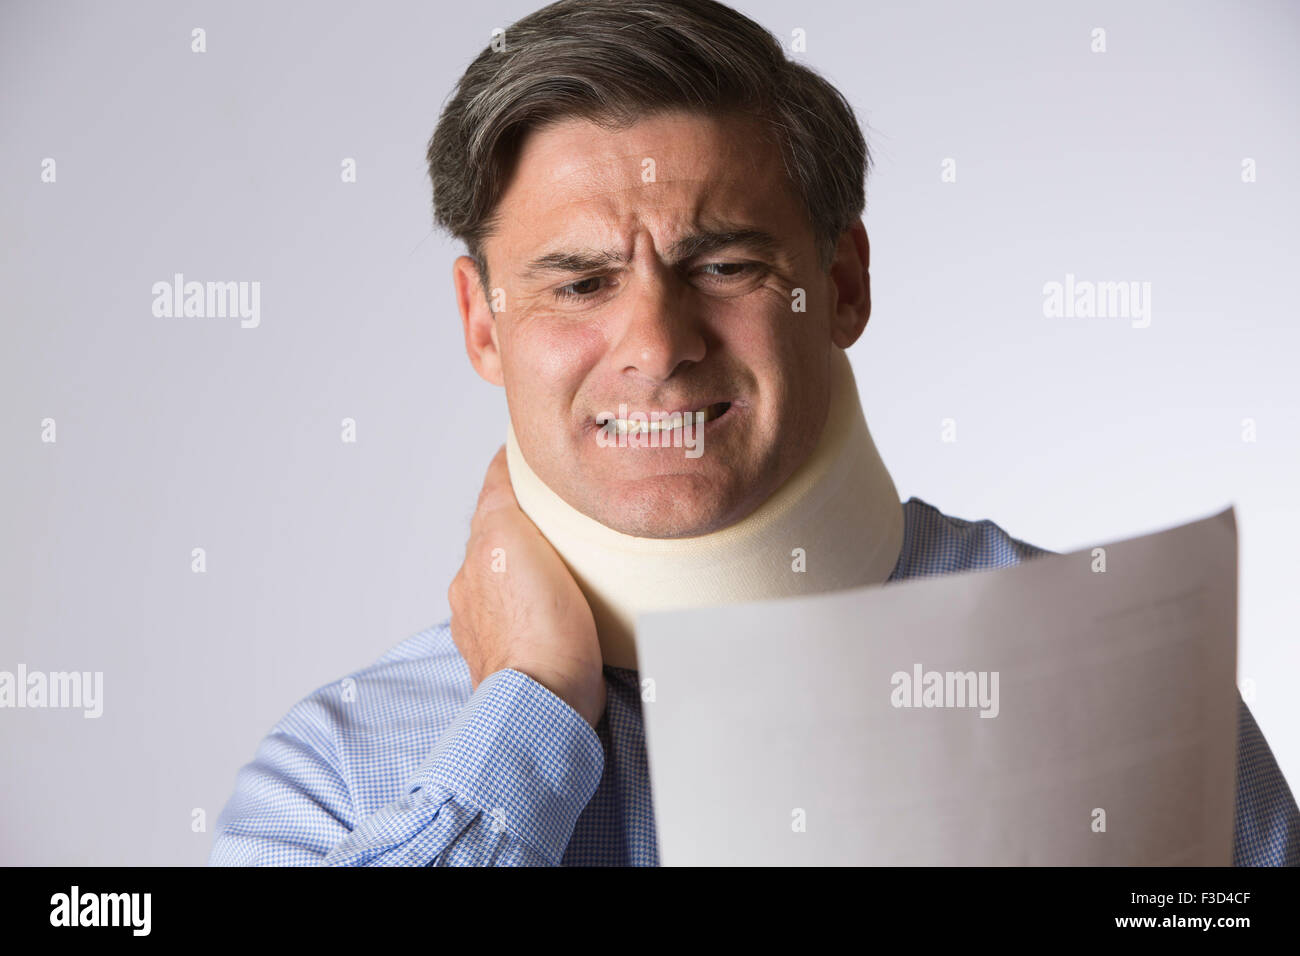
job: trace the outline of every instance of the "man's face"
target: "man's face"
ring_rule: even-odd
[[[456,278],[470,356],[482,376],[503,386],[520,449],[539,477],[573,508],[618,531],[644,537],[691,537],[724,527],[750,514],[810,455],[827,417],[830,348],[852,344],[870,312],[866,280],[866,238],[843,240],[830,275],[819,267],[811,225],[783,170],[780,154],[747,120],[673,112],[654,114],[619,132],[577,119],[562,120],[529,133],[498,209],[500,226],[483,246],[498,313],[487,311],[470,259],[457,260]],[[689,411],[719,412],[696,429],[703,453],[693,457],[665,431],[651,448],[601,435],[601,413]]]

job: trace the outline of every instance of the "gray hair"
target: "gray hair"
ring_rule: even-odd
[[[741,114],[757,119],[780,151],[788,177],[806,210],[824,271],[829,268],[840,235],[861,216],[865,204],[864,183],[871,158],[850,104],[836,88],[812,70],[788,59],[776,38],[759,24],[715,0],[559,0],[518,20],[471,62],[445,106],[426,151],[437,223],[465,244],[487,292],[487,273],[482,244],[499,223],[496,207],[510,176],[525,133],[562,118],[583,118],[609,129],[625,128],[647,113],[677,108],[713,116]]]

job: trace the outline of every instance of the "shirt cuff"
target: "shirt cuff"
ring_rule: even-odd
[[[484,679],[413,778],[412,789],[430,785],[444,788],[486,812],[493,828],[509,830],[556,864],[561,861],[577,820],[598,787],[604,768],[604,749],[593,727],[566,702],[524,673],[507,668]]]

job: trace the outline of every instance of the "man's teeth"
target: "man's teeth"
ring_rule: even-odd
[[[638,421],[614,418],[603,424],[606,429],[612,429],[621,434],[670,431],[685,424],[697,424],[715,419],[730,407],[728,402],[721,402],[693,412],[665,415],[661,415],[658,421]]]

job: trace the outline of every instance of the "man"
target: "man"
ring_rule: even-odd
[[[462,864],[658,864],[632,624],[638,611],[816,592],[945,572],[1012,565],[1044,553],[986,522],[953,519],[915,497],[902,504],[870,438],[846,355],[870,318],[869,245],[862,221],[867,150],[850,107],[832,86],[796,63],[756,24],[719,3],[562,0],[516,23],[466,70],[429,143],[436,219],[469,247],[453,268],[469,359],[483,379],[505,388],[510,417],[506,444],[487,469],[462,567],[449,588],[450,620],[401,644],[349,681],[323,687],[293,708],[265,740],[217,824],[213,864],[447,865]],[[1300,813],[1245,705],[1241,705],[1235,860],[1241,864],[1300,863]],[[795,548],[810,556],[807,573],[791,573]]]

